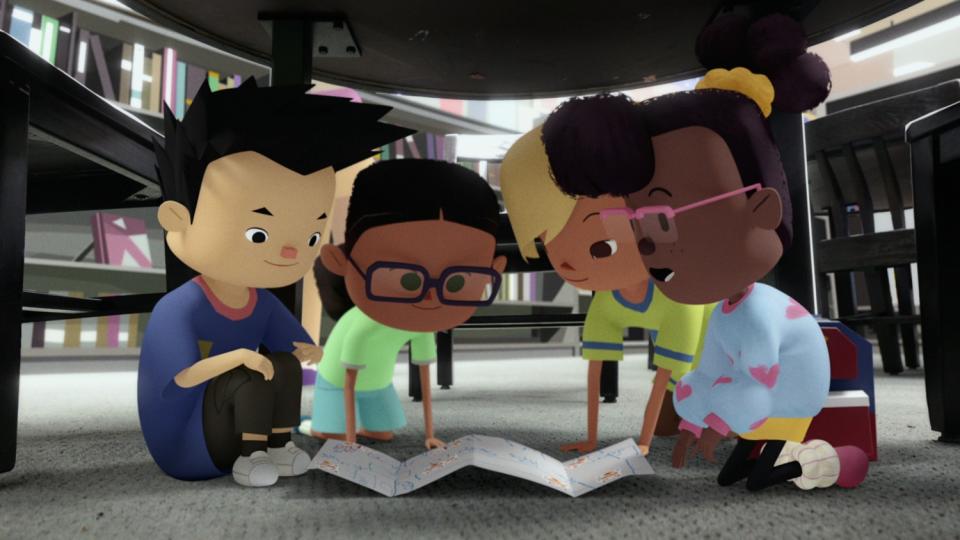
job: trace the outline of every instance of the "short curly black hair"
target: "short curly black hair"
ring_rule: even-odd
[[[686,127],[701,126],[716,132],[727,144],[744,182],[760,184],[778,190],[783,206],[783,219],[776,232],[786,249],[792,241],[792,212],[788,186],[779,151],[766,120],[757,105],[748,97],[738,92],[716,89],[702,89],[685,92],[676,92],[637,103],[624,96],[601,95],[570,100],[557,108],[544,123],[543,139],[554,178],[561,190],[571,195],[594,197],[604,194],[624,196],[642,189],[651,181],[656,166],[651,138]],[[830,89],[830,70],[819,57],[807,52],[804,33],[798,22],[785,15],[771,15],[753,21],[738,15],[729,15],[719,19],[704,30],[697,42],[698,55],[705,68],[745,66],[755,73],[765,73],[775,88],[773,110],[796,113],[814,107],[825,99]]]
[[[165,107],[165,140],[154,140],[158,171],[164,200],[174,200],[185,205],[193,216],[206,167],[212,162],[224,156],[245,151],[257,152],[287,168],[304,175],[329,167],[338,170],[375,155],[378,147],[414,133],[409,129],[379,121],[391,108],[377,105],[354,103],[348,99],[307,94],[310,85],[296,85],[276,87],[258,87],[252,76],[237,88],[212,92],[208,84],[204,82],[182,121],[178,121],[170,109]]]
[[[638,178],[648,178],[653,175],[654,161],[652,142],[644,127],[644,123],[635,103],[626,95],[600,94],[592,97],[573,98],[564,102],[549,115],[543,126],[542,137],[550,165],[551,173],[559,188],[569,195],[595,197],[610,193],[628,193],[634,191]]]

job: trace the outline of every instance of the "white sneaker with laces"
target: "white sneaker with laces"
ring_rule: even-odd
[[[799,462],[803,472],[801,476],[790,480],[798,487],[805,490],[830,487],[836,483],[840,475],[841,461],[835,448],[825,441],[814,439],[801,444],[793,443],[787,444],[776,462],[776,466],[791,461]]]
[[[284,447],[280,448],[268,448],[267,452],[269,456],[275,464],[280,476],[285,477],[304,475],[307,471],[311,460],[307,453],[296,446],[292,441],[288,441]]]
[[[265,487],[274,485],[278,479],[278,469],[273,460],[265,451],[255,451],[249,456],[241,456],[237,458],[233,466],[233,475],[234,479],[238,484],[250,487]]]

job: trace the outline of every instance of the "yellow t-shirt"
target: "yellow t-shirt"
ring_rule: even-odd
[[[701,349],[707,321],[716,304],[702,305],[690,305],[677,303],[662,294],[650,280],[644,301],[637,303],[628,302],[618,291],[600,291],[595,294],[588,309],[583,332],[583,359],[590,360],[619,361],[623,359],[623,340],[625,328],[644,328],[650,331],[654,344],[653,365],[672,371],[667,390],[673,391],[676,381],[695,367]]]

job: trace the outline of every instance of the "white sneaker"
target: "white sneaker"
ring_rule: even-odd
[[[250,487],[265,487],[274,485],[277,481],[279,476],[277,467],[269,455],[263,451],[255,451],[249,456],[241,456],[237,458],[233,466],[233,475],[234,479],[238,484]]]
[[[311,460],[307,453],[296,446],[289,440],[283,448],[268,448],[267,453],[275,465],[279,475],[283,477],[298,476],[306,473]]]
[[[794,461],[798,462],[802,469],[802,476],[790,480],[798,487],[805,490],[830,487],[836,483],[840,475],[841,461],[836,450],[827,441],[813,439],[802,444],[788,442],[775,463],[777,465]]]

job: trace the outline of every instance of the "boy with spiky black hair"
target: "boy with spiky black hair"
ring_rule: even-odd
[[[200,275],[164,296],[154,310],[143,340],[138,381],[138,402],[141,425],[149,451],[163,472],[184,480],[209,479],[232,471],[235,481],[246,486],[270,486],[281,476],[305,474],[310,458],[291,441],[290,432],[299,422],[302,381],[300,361],[318,361],[323,352],[312,343],[302,326],[267,288],[285,287],[303,278],[316,259],[335,191],[335,171],[372,156],[375,148],[411,133],[406,129],[378,122],[390,108],[353,103],[346,99],[307,95],[308,86],[258,88],[252,78],[238,88],[214,93],[204,83],[182,123],[165,110],[165,141],[155,143],[164,200],[157,212],[172,254]],[[262,344],[271,352],[265,356],[256,351]]]

